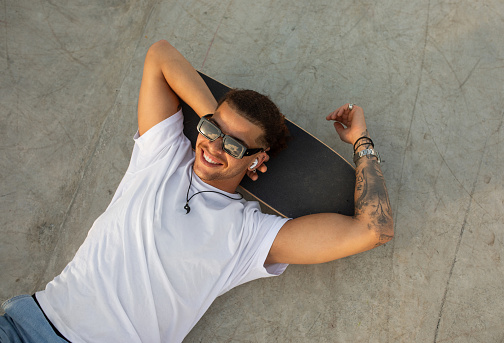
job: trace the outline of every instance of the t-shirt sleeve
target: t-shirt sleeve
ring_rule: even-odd
[[[178,112],[152,127],[141,136],[137,132],[133,138],[135,143],[128,168],[116,191],[112,200],[109,206],[111,206],[122,194],[135,177],[136,173],[148,167],[158,161],[164,158],[172,158],[176,155],[182,158],[186,155],[189,156],[192,150],[190,142],[183,133],[183,115],[181,109]],[[179,153],[183,150],[184,154]]]
[[[183,133],[183,117],[182,110],[179,110],[178,112],[152,127],[142,135],[140,136],[138,130],[133,138],[135,142],[128,170],[131,173],[144,168],[163,156],[165,151],[172,146],[177,144],[181,139],[186,139]]]
[[[277,276],[284,272],[289,264],[272,264],[268,265],[264,264],[273,243],[279,231],[282,227],[289,219],[274,215],[264,214],[257,208],[245,214],[245,224],[251,232],[251,236],[249,242],[246,247],[242,252],[240,258],[232,284],[227,287],[222,293],[242,284],[259,278]]]

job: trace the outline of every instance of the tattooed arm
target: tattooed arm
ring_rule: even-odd
[[[357,162],[356,175],[355,202],[355,211],[354,218],[368,223],[368,228],[376,233],[379,240],[375,245],[378,246],[390,241],[393,237],[393,224],[392,213],[384,178],[376,157],[368,155],[361,157]],[[371,143],[357,149],[357,152],[371,147]]]
[[[333,213],[324,213],[305,216],[288,221],[280,230],[271,248],[265,263],[280,263],[303,264],[323,263],[365,251],[384,244],[393,238],[393,222],[392,213],[384,178],[376,157],[367,155],[357,160],[356,173],[356,183],[354,196],[355,202],[355,214],[351,217]],[[341,139],[348,143],[353,144],[362,136],[370,138],[365,122],[362,108],[354,105],[351,111],[344,105],[329,115],[326,120],[335,121],[334,126]],[[370,140],[361,139],[357,152],[370,147]]]

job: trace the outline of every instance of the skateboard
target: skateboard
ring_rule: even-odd
[[[263,209],[267,209],[269,213],[274,213],[287,218],[295,218],[306,215],[325,212],[338,213],[351,216],[354,212],[355,169],[352,165],[336,152],[317,138],[286,118],[286,124],[291,136],[288,147],[266,163],[268,168],[266,173],[259,173],[258,181],[252,181],[248,176],[244,177],[240,185],[240,191],[246,199],[259,201]],[[182,103],[184,118],[184,133],[190,140],[194,147],[198,134],[196,127],[200,118],[187,104]],[[221,97],[231,88],[200,72],[201,76],[217,100]]]

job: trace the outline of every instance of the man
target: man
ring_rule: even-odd
[[[393,235],[392,213],[378,159],[367,131],[362,109],[354,105],[344,105],[329,115],[341,139],[354,145],[356,164],[355,216],[349,217],[331,213],[311,215],[290,220],[260,213],[257,203],[244,201],[235,190],[246,173],[257,180],[256,170],[265,171],[268,154],[283,146],[284,128],[279,111],[269,99],[253,91],[234,91],[218,104],[203,81],[185,58],[166,41],[159,41],[149,49],[145,61],[138,106],[138,130],[129,167],[106,211],[95,221],[85,241],[63,272],[34,297],[26,296],[11,299],[4,305],[7,315],[0,318],[0,339],[16,341],[18,335],[36,341],[111,342],[180,342],[198,321],[216,297],[236,286],[257,278],[281,274],[288,264],[323,263],[371,249],[390,240]],[[179,97],[203,117],[198,125],[199,134],[194,152],[182,132],[182,116]]]

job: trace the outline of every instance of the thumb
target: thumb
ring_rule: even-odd
[[[334,126],[338,134],[342,140],[343,140],[345,128],[341,123],[335,121]]]

